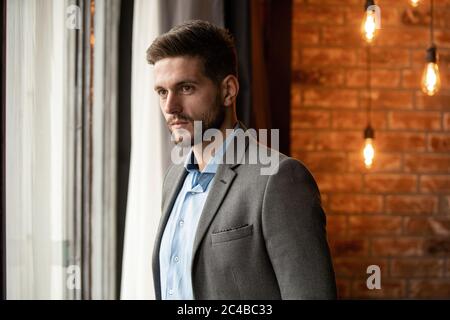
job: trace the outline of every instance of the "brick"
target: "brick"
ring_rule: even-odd
[[[423,130],[427,131],[434,130],[441,130],[441,114],[438,112],[414,112],[392,111],[388,113],[389,127],[392,129],[398,129],[419,130]]]
[[[315,65],[313,66],[328,66],[332,67],[337,66],[353,66],[361,64],[358,58],[358,53],[357,51],[340,48],[303,48],[301,52],[301,60],[298,62],[302,65],[307,66]]]
[[[421,49],[428,43],[429,39],[429,32],[427,29],[409,28],[400,28],[396,27],[392,28],[383,28],[383,35],[387,36],[380,36],[377,41],[377,45],[382,46],[395,46],[390,50],[397,50],[397,48],[417,48]]]
[[[320,39],[320,27],[316,26],[311,26],[300,24],[293,24],[292,31],[292,40],[293,46],[303,45],[307,45],[318,44]]]
[[[430,17],[429,6],[420,5],[416,8],[406,7],[402,8],[403,10],[402,23],[406,26],[420,26],[425,28],[423,29],[429,29]],[[436,29],[440,27],[445,27],[447,22],[450,18],[450,12],[443,7],[440,7],[438,4],[442,2],[442,0],[435,3],[434,21],[434,25]]]
[[[293,129],[292,128],[290,138],[291,136],[291,152],[294,153],[294,152],[308,150],[308,151],[316,149],[315,148],[315,147],[317,139],[317,133],[314,131],[309,131],[303,130]]]
[[[331,127],[335,129],[351,129],[353,130],[358,129],[363,131],[367,125],[367,112],[363,111],[345,111],[340,110],[338,111],[332,111],[331,116]],[[387,127],[387,121],[386,112],[382,111],[372,111],[371,114],[371,121],[373,126],[378,129],[383,129]]]
[[[420,178],[420,192],[425,193],[450,193],[450,175],[422,175]]]
[[[446,279],[412,279],[410,283],[409,297],[414,298],[438,299],[442,298],[446,299],[450,298],[450,280]]]
[[[384,109],[413,109],[413,95],[409,92],[405,91],[389,90],[372,90],[371,97],[372,95],[371,105],[373,110]],[[369,102],[367,98],[365,93],[361,92],[361,107],[366,108]]]
[[[342,25],[344,22],[344,11],[338,7],[328,8],[325,6],[305,6],[300,4],[294,3],[293,18],[293,23],[295,24],[318,25],[316,24],[325,25]]]
[[[434,236],[450,236],[450,218],[439,218],[435,217],[431,218],[420,218],[412,217],[407,219],[405,223],[405,233],[409,235]]]
[[[379,195],[375,195],[339,194],[331,194],[329,200],[329,207],[332,212],[341,213],[355,214],[364,213],[378,213],[382,212],[383,208],[383,197]]]
[[[322,37],[321,44],[328,46],[352,46],[361,42],[361,34],[358,29],[348,26],[327,26],[322,28]]]
[[[444,115],[444,128],[446,131],[450,131],[450,112],[446,112]]]
[[[425,134],[421,133],[392,132],[379,132],[375,131],[375,142],[377,146],[377,150],[374,152],[416,152],[425,151],[426,149],[427,142],[425,138]]]
[[[321,192],[356,192],[361,191],[362,187],[362,179],[361,175],[357,174],[341,174],[323,173],[314,174]]]
[[[367,267],[371,265],[378,265],[380,268],[381,276],[388,276],[388,263],[386,259],[377,257],[364,258],[360,257],[333,257],[333,263],[336,275],[339,278],[346,278],[359,279],[364,280],[364,285],[366,282],[366,280],[369,275],[367,273]]]
[[[448,195],[446,196],[441,196],[440,198],[439,213],[445,215],[450,215],[450,196]]]
[[[403,88],[420,90],[421,86],[421,81],[423,69],[419,69],[415,68],[417,69],[406,69],[402,70],[402,80],[401,85]]]
[[[371,290],[367,288],[366,279],[360,280],[353,280],[352,291],[352,297],[358,299],[397,299],[403,297],[405,294],[406,282],[405,280],[393,279],[382,277],[381,280],[381,289],[375,289]]]
[[[406,172],[429,173],[450,173],[450,155],[442,154],[406,154],[404,162],[404,168]]]
[[[418,90],[416,93],[416,108],[423,110],[450,110],[450,94],[442,91],[439,92],[433,96],[429,96],[422,92]],[[420,82],[417,87],[420,88]]]
[[[303,105],[307,107],[314,107],[337,108],[358,108],[358,93],[356,90],[342,89],[315,89],[310,88],[303,91],[303,96],[304,98]]]
[[[362,152],[356,153],[348,153],[348,172],[366,172],[370,170],[371,173],[382,172],[396,172],[400,171],[402,164],[402,158],[401,154],[395,154],[382,152],[378,152],[377,142],[376,139],[374,143],[375,153],[374,160],[371,168],[367,169],[364,164]]]
[[[442,134],[434,133],[428,135],[428,148],[430,151],[437,152],[450,152],[450,134]]]
[[[415,192],[417,188],[417,178],[415,175],[399,174],[392,174],[385,173],[381,174],[369,174],[364,177],[365,189],[371,192],[388,193],[394,193]]]
[[[435,33],[434,38],[435,36],[435,43],[438,48],[447,47],[449,47],[450,45],[450,37],[448,31],[449,30],[436,30]]]
[[[320,86],[333,87],[342,86],[344,83],[344,71],[334,68],[322,67],[324,68],[301,67],[293,70],[292,75],[292,80],[294,84],[298,84],[312,86]]]
[[[399,195],[394,196],[386,196],[386,209],[388,213],[399,214],[413,215],[418,214],[432,214],[437,212],[438,206],[438,198],[435,196],[429,196],[417,195],[411,196]]]
[[[443,275],[444,267],[444,259],[422,258],[404,258],[400,259],[392,259],[390,267],[391,276],[398,277],[406,278],[417,277],[439,277]]]
[[[370,216],[350,216],[349,219],[349,227],[348,225],[350,235],[358,235],[362,236],[371,235],[385,235],[400,234],[402,227],[402,217]]]
[[[354,238],[341,238],[329,237],[328,241],[330,246],[331,254],[334,258],[348,256],[352,257],[359,256],[368,256],[368,248],[369,246],[368,239]]]
[[[379,70],[372,70],[371,72],[370,79],[371,87],[376,89],[379,88],[397,88],[400,84],[400,70],[377,69]],[[348,87],[365,88],[367,87],[367,71],[360,69],[349,69],[346,73],[346,83]]]
[[[371,251],[373,255],[382,257],[383,256],[396,256],[400,257],[411,256],[421,256],[423,253],[423,249],[424,243],[422,238],[410,237],[386,237],[384,238],[378,238],[372,239],[371,247]]]
[[[327,227],[326,225],[328,235],[331,237],[341,236],[346,234],[347,232],[347,217],[343,216],[327,215],[327,221],[326,219]]]
[[[445,275],[446,277],[450,277],[450,260],[448,257],[446,260],[446,267],[444,271],[445,271]]]
[[[447,236],[448,237],[430,238],[426,239],[424,245],[425,251],[428,255],[437,256],[446,256],[446,257],[450,256],[450,238]]]
[[[313,110],[315,111],[307,110],[298,110],[294,109],[291,114],[292,120],[292,129],[311,128],[328,128],[330,125],[330,113],[327,111],[323,111]]]
[[[341,172],[345,171],[347,164],[347,158],[345,153],[327,152],[304,152],[297,155],[301,161],[305,163],[309,170],[310,170],[314,173],[321,172]]]
[[[405,68],[410,66],[410,56],[409,49],[404,49],[398,48],[394,49],[386,47],[375,47],[370,50],[371,65],[375,68],[383,68],[398,69]],[[367,60],[364,53],[364,59],[360,60],[366,62]]]
[[[345,6],[347,7],[353,5],[360,5],[360,0],[307,0],[306,2],[310,4],[316,5],[320,5],[322,6],[327,5],[325,6],[336,5],[341,7]],[[299,1],[297,0],[296,0],[294,1]]]
[[[319,132],[317,135],[316,150],[327,151],[357,151],[362,150],[364,142],[363,137],[363,133],[360,131],[328,131],[326,132]]]
[[[299,108],[301,107],[302,99],[302,93],[301,86],[295,83],[291,87],[290,94],[291,104],[291,108],[294,109]]]

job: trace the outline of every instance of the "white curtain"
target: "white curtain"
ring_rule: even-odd
[[[67,91],[64,85],[67,73],[65,68],[67,54],[64,40],[68,31],[65,25],[65,2],[48,0],[34,1],[23,1],[11,0],[7,2],[6,99],[6,197],[7,299],[64,299],[64,269],[63,252],[65,208],[66,198],[65,187],[65,164],[66,156],[64,143],[66,135],[63,127],[67,122]]]
[[[164,166],[162,152],[162,143],[167,135],[160,111],[157,97],[153,93],[153,78],[151,68],[146,61],[146,50],[153,40],[159,33],[159,1],[135,0],[133,24],[131,112],[132,140],[129,186],[127,204],[127,212],[124,242],[121,294],[121,299],[154,299],[153,282],[151,264],[152,249],[160,215],[161,190]]]

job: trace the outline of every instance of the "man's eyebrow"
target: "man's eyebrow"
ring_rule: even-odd
[[[199,84],[199,81],[190,79],[188,79],[180,81],[175,84],[175,87],[179,87],[188,84]],[[165,89],[165,88],[159,85],[156,85],[154,88],[155,91],[157,91],[161,89]]]

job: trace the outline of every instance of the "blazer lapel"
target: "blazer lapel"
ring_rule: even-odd
[[[245,144],[244,153],[240,155],[236,153],[233,164],[219,164],[214,180],[205,203],[198,225],[194,241],[192,259],[192,268],[194,265],[195,257],[201,242],[214,218],[237,174],[233,169],[241,163],[243,156],[244,158],[248,147],[248,141],[245,139]],[[241,128],[243,128],[245,133],[245,128],[241,123]],[[234,143],[229,146],[233,147]],[[236,138],[234,142],[236,144]]]

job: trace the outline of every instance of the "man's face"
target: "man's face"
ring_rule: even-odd
[[[193,57],[182,56],[176,57],[165,58],[155,63],[155,90],[159,96],[161,108],[169,129],[174,137],[176,143],[181,142],[182,129],[186,130],[190,133],[191,141],[184,141],[184,145],[193,145],[194,137],[194,121],[202,121],[202,133],[211,128],[220,129],[225,117],[225,109],[221,102],[221,95],[219,89],[212,80],[205,76],[202,62],[199,58]]]

